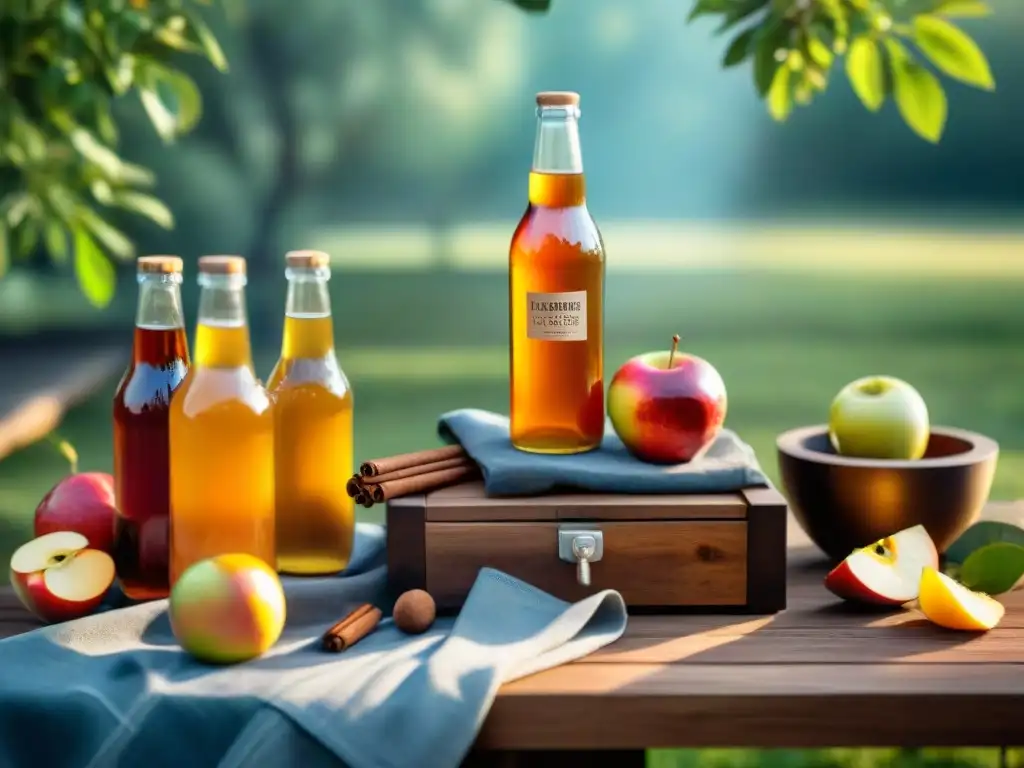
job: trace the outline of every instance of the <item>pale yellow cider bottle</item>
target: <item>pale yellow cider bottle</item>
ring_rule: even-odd
[[[267,384],[275,401],[275,443],[277,528],[277,568],[283,573],[307,575],[336,573],[346,567],[351,555],[354,532],[354,501],[344,488],[353,471],[353,392],[336,358],[328,283],[330,275],[328,255],[317,251],[294,251],[286,254],[287,300],[281,356]]]
[[[186,377],[172,397],[170,419],[170,581],[172,586],[185,569],[201,559],[228,553],[248,553],[275,567],[274,424],[271,400],[254,373],[245,300],[246,262],[238,256],[205,256],[199,260],[200,305],[192,365]]]

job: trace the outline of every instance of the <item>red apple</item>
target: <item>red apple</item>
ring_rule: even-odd
[[[91,472],[72,474],[62,480],[42,499],[35,512],[34,532],[37,537],[60,531],[74,531],[86,537],[91,548],[109,553],[113,553],[117,517],[113,477],[107,473]]]
[[[680,463],[689,461],[716,437],[725,419],[727,408],[727,396],[723,379],[712,365],[700,357],[677,352],[679,338],[676,334],[670,351],[652,352],[631,358],[616,373],[609,387],[608,400],[608,413],[614,429],[628,450],[639,459],[654,463]]]
[[[23,605],[45,623],[55,623],[82,617],[91,613],[101,604],[115,577],[115,568],[112,558],[107,553],[89,548],[86,537],[76,532],[65,531],[46,534],[23,545],[13,553],[10,564],[10,581]]]
[[[917,525],[855,551],[825,577],[825,586],[836,595],[848,600],[887,606],[899,606],[918,598],[922,574],[925,568],[938,568],[939,556],[933,540],[922,525]]]

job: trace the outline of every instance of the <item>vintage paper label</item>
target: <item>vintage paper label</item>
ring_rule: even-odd
[[[527,337],[531,339],[558,341],[587,341],[587,292],[583,290],[557,293],[527,293]]]

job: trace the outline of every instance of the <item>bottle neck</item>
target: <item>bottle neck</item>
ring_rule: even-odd
[[[140,289],[136,317],[136,327],[147,330],[176,330],[184,327],[180,287],[182,279],[180,274],[139,274],[138,279]]]
[[[578,128],[579,108],[570,106],[539,107],[532,171],[540,173],[583,174],[583,167]]]
[[[253,368],[244,290],[246,282],[245,276],[236,274],[224,275],[200,274],[199,283],[201,287],[198,324],[196,331],[195,365],[199,367],[227,368],[242,367]]]
[[[133,365],[145,364],[160,367],[176,361],[183,361],[188,365],[189,357],[185,335],[180,286],[182,281],[181,275],[177,273],[162,274],[140,273],[138,277],[139,291],[132,356]]]
[[[530,176],[529,193],[530,202],[535,205],[557,207],[582,204],[585,199],[585,186],[578,128],[579,108],[572,106],[545,106],[539,108],[533,162]]]
[[[288,290],[286,302],[286,313],[282,346],[282,357],[288,359],[321,358],[334,353],[333,325],[328,284],[330,273],[328,267],[317,268],[288,268],[285,273],[288,280]]]

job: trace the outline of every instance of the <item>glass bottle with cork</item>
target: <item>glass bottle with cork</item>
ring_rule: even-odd
[[[602,238],[586,204],[585,183],[578,128],[580,95],[570,92],[543,92],[536,95],[538,118],[533,163],[529,178],[529,204],[513,236],[509,258],[510,402],[511,443],[522,451],[555,454],[581,453],[595,448],[602,442],[604,423],[603,326],[605,255]]]
[[[246,261],[239,256],[205,256],[199,259],[200,302],[192,366],[171,403],[170,430],[171,502],[170,582],[172,587],[184,570],[199,560],[226,553],[246,553],[258,557],[272,567],[276,566],[274,520],[275,512],[273,414],[271,400],[254,373],[245,299]]]
[[[286,253],[287,298],[281,354],[267,385],[275,400],[276,533],[277,561],[279,572],[300,575],[331,574],[346,568],[351,554],[354,531],[354,501],[344,488],[353,471],[353,391],[336,358],[328,281],[330,277],[329,256],[319,251],[302,250]]]
[[[169,533],[170,495],[169,418],[172,395],[184,380],[189,367],[189,355],[181,303],[182,260],[174,256],[147,256],[137,259],[138,300],[131,361],[116,390],[113,403],[114,457],[113,471],[118,519],[114,558],[122,589],[130,599],[148,600],[166,597],[169,591]]]

